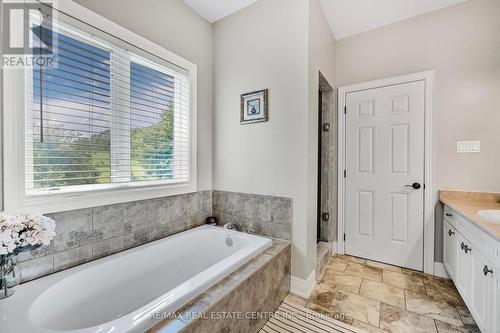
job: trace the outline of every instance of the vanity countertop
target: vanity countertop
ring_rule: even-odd
[[[465,192],[461,191],[440,190],[440,201],[447,206],[454,210],[461,215],[495,238],[500,242],[500,224],[495,224],[478,216],[478,212],[481,210],[500,210],[500,193]]]

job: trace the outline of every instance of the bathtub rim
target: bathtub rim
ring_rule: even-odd
[[[145,313],[141,318],[146,320],[141,320],[137,326],[126,325],[116,325],[124,322],[126,317],[131,317],[149,307],[172,291],[212,269],[216,266],[236,255],[239,251],[234,253],[199,273],[190,277],[187,281],[160,295],[156,298],[132,311],[108,322],[89,327],[69,330],[56,330],[39,326],[31,320],[30,310],[33,304],[48,290],[63,280],[89,268],[105,264],[134,253],[139,252],[165,242],[202,230],[212,230],[216,232],[234,235],[240,237],[253,239],[266,240],[263,244],[255,249],[243,259],[239,259],[239,262],[234,263],[216,278],[212,278],[209,284],[204,285],[202,290],[191,296],[178,305],[178,310],[201,294],[262,253],[272,245],[272,239],[264,236],[249,234],[207,225],[203,225],[132,248],[76,266],[21,284],[14,295],[0,303],[0,312],[7,311],[5,317],[10,320],[0,318],[0,328],[5,325],[7,329],[11,329],[10,322],[24,323],[23,327],[15,326],[16,332],[24,332],[35,329],[40,333],[57,332],[63,333],[68,332],[77,333],[98,332],[111,332],[107,329],[114,327],[113,332],[121,332],[127,330],[131,332],[140,331],[151,328],[156,322],[149,320],[149,325],[147,319],[151,317],[151,313]],[[155,309],[157,311],[163,311],[164,307]],[[12,315],[16,312],[22,314]]]

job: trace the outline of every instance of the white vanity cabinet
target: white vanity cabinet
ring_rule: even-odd
[[[467,241],[461,234],[458,234],[457,250],[457,267],[456,278],[454,281],[457,288],[465,302],[467,302],[470,294],[471,284],[471,255],[471,251],[469,250],[465,252],[466,249],[470,249],[471,245]]]
[[[500,242],[495,242],[497,241],[492,240],[493,256],[493,266],[494,266],[493,270],[498,270],[494,271],[495,277],[494,282],[494,291],[493,296],[494,300],[493,301],[494,303],[492,309],[492,314],[494,322],[493,325],[494,325],[493,332],[500,332],[500,275],[499,277],[500,269]]]
[[[494,304],[492,309],[494,324],[493,332],[500,332],[500,315],[496,312],[494,311],[500,311],[500,278],[499,280],[498,278],[494,280],[494,286],[495,290],[494,297]]]
[[[445,212],[443,221],[444,241],[444,266],[453,281],[482,332],[489,333],[500,333],[500,244],[497,240],[478,228],[472,223],[445,205]]]
[[[477,323],[480,328],[486,328],[491,325],[491,321],[493,312],[490,313],[494,304],[493,301],[493,293],[495,286],[495,282],[492,276],[492,273],[486,270],[492,270],[492,264],[478,251],[474,249],[470,253],[470,262],[471,268],[469,297],[468,302],[470,310]]]
[[[443,221],[444,243],[443,253],[444,257],[444,264],[447,271],[450,276],[454,281],[456,277],[458,253],[459,249],[458,244],[458,234],[455,228],[451,224],[446,221]]]

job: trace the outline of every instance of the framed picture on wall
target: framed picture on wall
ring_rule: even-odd
[[[248,124],[268,121],[268,89],[261,90],[252,92],[241,95],[240,124]]]

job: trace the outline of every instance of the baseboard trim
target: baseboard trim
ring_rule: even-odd
[[[331,255],[334,256],[337,252],[337,241],[333,241],[332,244],[331,251]]]
[[[313,270],[306,280],[293,276],[291,278],[291,284],[290,291],[291,293],[301,297],[307,299],[309,298],[316,284],[315,274],[315,270]]]
[[[449,279],[451,279],[450,278],[447,272],[443,263],[438,262],[434,262],[434,275],[442,278]]]

